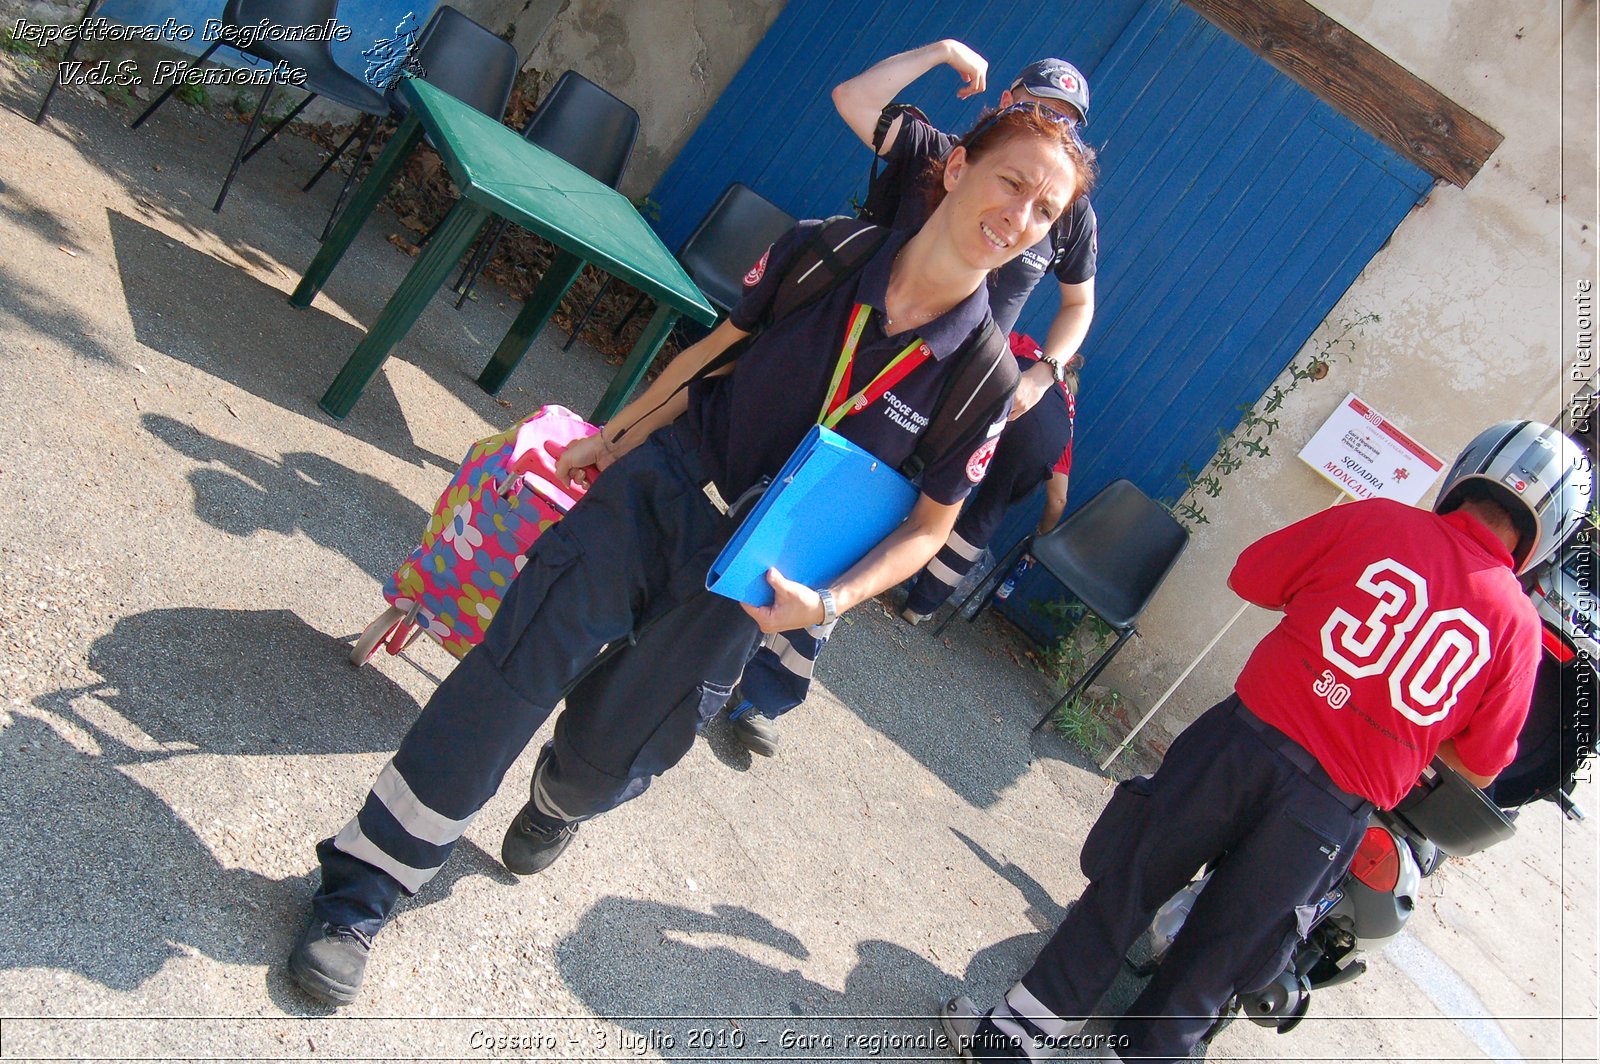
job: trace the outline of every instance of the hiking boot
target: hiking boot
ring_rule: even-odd
[[[963,1061],[981,1062],[1029,1060],[1030,1056],[1018,1042],[996,1028],[988,1013],[979,1013],[971,999],[965,996],[959,996],[948,1001],[941,1014],[941,1022],[953,1052]]]
[[[555,861],[570,843],[578,828],[578,823],[547,816],[536,809],[533,802],[529,800],[519,812],[508,828],[502,844],[501,859],[505,867],[516,875],[525,876],[541,872]]]
[[[325,922],[313,917],[289,956],[288,969],[291,978],[310,996],[331,1005],[346,1005],[354,1001],[361,985],[371,946],[371,938],[354,928]]]
[[[930,613],[917,613],[908,606],[900,611],[900,618],[914,627],[924,621],[928,620],[933,615]]]
[[[729,711],[729,720],[735,734],[750,753],[766,757],[775,756],[779,737],[774,722],[762,714],[761,710],[747,700],[742,700],[735,708]]]

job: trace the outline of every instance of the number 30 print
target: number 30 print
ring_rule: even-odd
[[[1445,718],[1468,683],[1482,670],[1490,656],[1488,628],[1462,607],[1430,612],[1427,583],[1420,575],[1391,558],[1370,564],[1356,584],[1376,600],[1364,619],[1342,608],[1335,608],[1320,630],[1323,656],[1354,679],[1384,674],[1395,711],[1419,726],[1429,726]]]

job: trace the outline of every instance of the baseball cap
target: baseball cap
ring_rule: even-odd
[[[1012,89],[1020,87],[1036,97],[1060,100],[1072,105],[1081,115],[1083,124],[1087,126],[1089,114],[1089,90],[1083,75],[1071,64],[1057,58],[1046,58],[1032,63],[1023,69],[1013,83]]]

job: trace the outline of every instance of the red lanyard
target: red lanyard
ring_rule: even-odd
[[[818,422],[824,427],[834,428],[845,416],[860,412],[903,379],[929,357],[930,351],[921,338],[916,338],[896,355],[867,385],[853,395],[849,394],[851,372],[860,337],[872,309],[868,305],[856,304]]]

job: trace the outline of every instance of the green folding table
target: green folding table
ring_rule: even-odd
[[[658,307],[593,413],[592,420],[603,423],[625,402],[681,314],[710,326],[718,316],[676,260],[625,197],[470,106],[420,80],[408,79],[399,87],[411,110],[348,204],[289,299],[293,306],[308,307],[400,170],[400,165],[426,131],[462,195],[428,243],[318,404],[336,419],[345,417],[395,345],[410,328],[492,214],[503,217],[556,244],[558,252],[477,380],[481,387],[495,394],[508,378],[587,261],[654,298]]]

